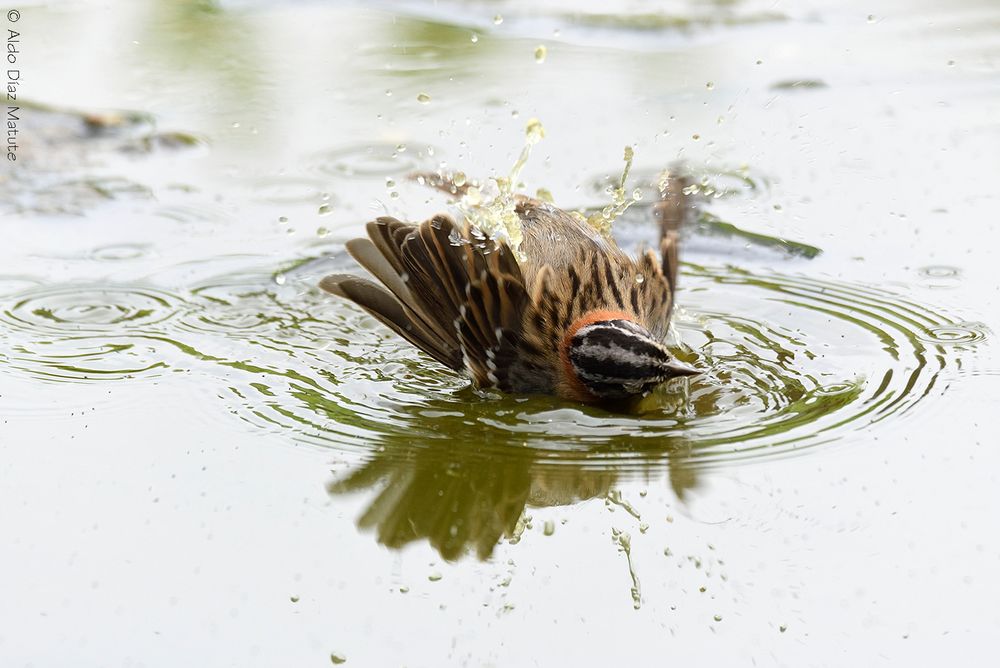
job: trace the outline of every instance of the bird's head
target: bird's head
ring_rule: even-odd
[[[579,384],[589,397],[599,401],[623,400],[646,392],[674,377],[696,375],[699,371],[677,361],[663,345],[647,330],[636,323],[625,313],[599,311],[585,315],[572,324],[563,340],[561,353],[565,372],[573,385]]]

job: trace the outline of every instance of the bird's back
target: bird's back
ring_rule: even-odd
[[[546,291],[547,297],[534,300],[543,309],[549,301],[560,302],[559,318],[549,323],[553,336],[589,311],[611,311],[624,312],[659,336],[666,334],[673,291],[672,278],[664,275],[659,256],[646,252],[634,257],[624,252],[613,239],[600,233],[585,221],[555,206],[525,197],[519,203],[517,211],[523,223],[523,241],[520,248],[522,256],[520,264],[528,293],[537,296]]]

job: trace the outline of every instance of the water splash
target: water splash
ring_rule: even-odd
[[[624,150],[624,157],[625,165],[617,186],[607,188],[612,198],[611,204],[585,218],[586,222],[599,232],[610,237],[613,223],[633,205],[642,198],[641,190],[636,190],[631,197],[626,197],[625,188],[628,177],[631,170],[634,156],[634,149],[630,146],[626,146]],[[661,192],[666,189],[665,184],[668,177],[664,176],[662,180]]]
[[[514,253],[519,253],[519,247],[523,239],[522,221],[516,212],[517,196],[515,191],[519,186],[520,175],[530,156],[532,148],[544,138],[545,134],[544,128],[538,119],[531,119],[526,126],[526,140],[519,156],[507,176],[494,178],[497,190],[497,194],[484,203],[478,188],[472,187],[468,188],[459,204],[459,209],[471,225],[492,239],[505,242]]]
[[[641,585],[631,555],[631,535],[627,532],[614,528],[612,530],[612,540],[618,547],[619,551],[625,555],[629,573],[632,583],[630,590],[630,594],[633,601],[633,608],[637,610],[641,608]]]

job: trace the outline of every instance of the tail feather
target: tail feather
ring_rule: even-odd
[[[672,293],[676,288],[679,266],[678,248],[679,244],[679,230],[687,217],[689,212],[688,196],[684,192],[686,182],[683,177],[675,176],[670,176],[660,199],[654,206],[654,215],[660,225],[661,236],[660,247],[663,272],[670,284]]]

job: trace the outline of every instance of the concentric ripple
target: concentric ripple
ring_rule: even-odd
[[[12,299],[13,303],[0,314],[0,318],[11,328],[60,333],[98,332],[126,328],[142,328],[169,318],[174,314],[178,297],[149,288],[136,288],[102,285],[93,287],[65,286],[36,290]]]
[[[367,143],[340,147],[319,153],[313,157],[313,168],[321,174],[342,177],[363,177],[384,176],[409,172],[420,166],[423,155],[433,155],[433,147],[425,145],[416,145],[381,143]]]
[[[920,338],[925,341],[941,345],[951,345],[974,344],[986,339],[988,331],[982,323],[955,323],[950,325],[930,327],[921,333]]]
[[[258,180],[253,183],[253,196],[256,200],[278,204],[312,203],[320,200],[324,192],[324,181],[317,179],[286,177],[269,180]]]
[[[148,253],[148,248],[140,244],[132,244],[122,243],[103,246],[93,249],[90,256],[94,260],[102,262],[119,262],[135,260],[142,258]]]
[[[802,452],[897,418],[941,391],[941,375],[957,372],[959,359],[987,337],[986,330],[952,318],[895,293],[871,286],[725,267],[687,265],[677,322],[683,344],[675,349],[680,357],[706,371],[702,376],[672,384],[643,399],[628,414],[572,404],[548,397],[507,396],[470,389],[468,383],[429,361],[354,308],[311,291],[292,300],[297,311],[310,314],[245,340],[255,349],[235,365],[252,373],[241,382],[230,376],[231,408],[258,427],[289,432],[302,441],[341,450],[411,457],[414,447],[446,457],[451,449],[435,447],[446,442],[487,457],[528,457],[542,464],[571,464],[576,468],[613,468],[621,472],[647,470],[654,465],[701,467]],[[236,309],[229,321],[258,331],[262,323]],[[209,310],[197,315],[203,327],[215,322]]]
[[[9,354],[6,364],[13,370],[45,380],[58,381],[96,381],[132,378],[157,372],[170,366],[158,354],[155,345],[149,337],[150,333],[161,329],[183,306],[183,301],[175,295],[149,287],[104,285],[96,286],[63,285],[33,289],[5,298],[6,305],[0,313],[0,322],[8,338]]]
[[[676,323],[680,335],[676,355],[703,370],[703,375],[665,386],[625,411],[613,412],[545,397],[511,396],[473,390],[464,379],[428,360],[361,311],[314,288],[318,276],[328,268],[305,265],[289,272],[236,274],[197,285],[184,298],[151,287],[124,285],[35,287],[7,298],[0,316],[6,351],[0,365],[48,381],[94,382],[154,376],[169,370],[187,372],[192,381],[216,386],[228,409],[253,426],[322,447],[389,458],[413,456],[414,448],[433,458],[448,458],[456,446],[480,457],[529,459],[541,465],[570,465],[575,469],[613,469],[618,473],[645,471],[669,463],[671,471],[798,453],[895,420],[942,391],[941,376],[957,375],[963,359],[991,336],[985,326],[944,315],[905,296],[875,287],[794,275],[750,271],[728,266],[685,265]]]

